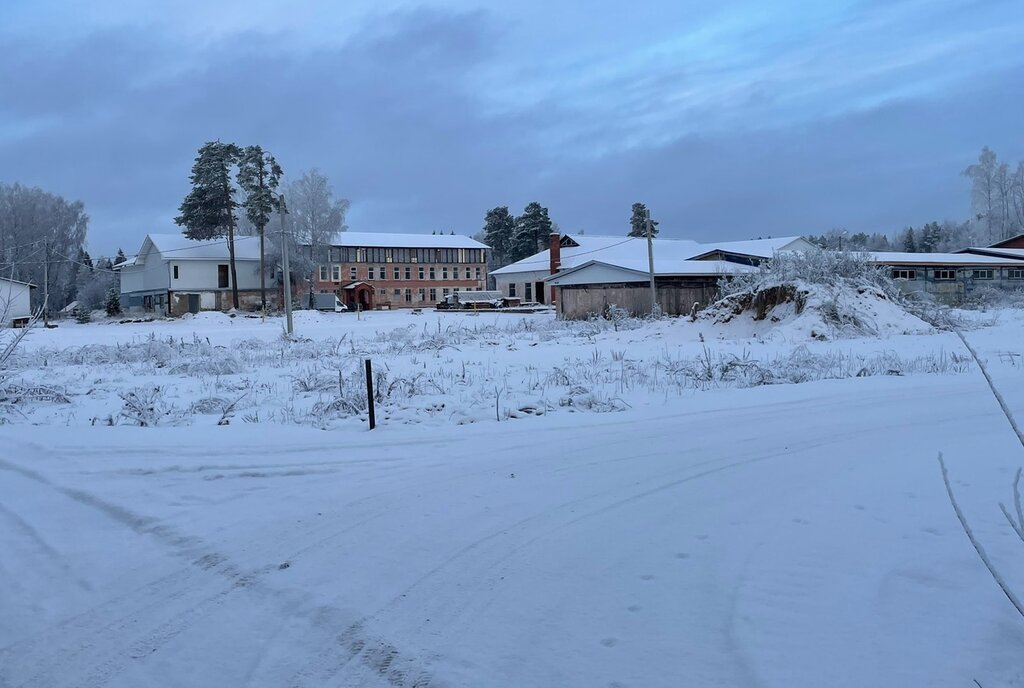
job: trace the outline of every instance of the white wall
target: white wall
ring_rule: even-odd
[[[516,284],[516,291],[515,296],[521,299],[525,298],[525,283],[535,284],[550,276],[550,271],[546,269],[528,272],[521,272],[510,274],[494,274],[496,290],[500,291],[505,296],[511,296],[509,288],[510,283]],[[532,298],[536,300],[536,294],[532,294]]]
[[[189,291],[214,290],[218,288],[218,265],[229,265],[229,260],[171,260],[167,269],[171,275],[168,288],[172,291]],[[259,288],[259,262],[251,260],[236,260],[236,267],[238,286],[239,290],[250,290]],[[178,266],[178,278],[174,280],[173,271],[174,266]],[[271,286],[271,279],[268,275],[267,281],[268,287]]]
[[[0,279],[0,325],[6,325],[13,319],[31,316],[30,297],[30,289],[29,285],[9,281],[5,279]]]

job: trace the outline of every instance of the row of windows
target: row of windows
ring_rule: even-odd
[[[429,302],[437,302],[438,288],[419,288],[416,293],[417,302],[423,302],[427,300],[427,296],[429,291]],[[399,301],[403,300],[408,303],[413,302],[413,291],[410,289],[393,289],[393,297],[395,301]],[[440,290],[442,297],[446,297],[455,292],[459,292],[460,288],[457,287],[453,289],[445,288]],[[326,290],[321,290],[321,293],[330,293]],[[474,289],[466,289],[462,291],[474,291]],[[381,297],[386,296],[386,292],[383,292]],[[475,291],[482,291],[479,287]]]
[[[424,248],[377,248],[331,247],[328,251],[328,261],[344,263],[486,263],[486,254],[484,249],[446,249]]]
[[[528,302],[533,300],[533,284],[528,282],[524,284],[524,291],[523,300]],[[517,287],[516,283],[509,283],[508,287],[509,297],[517,297]]]
[[[483,275],[481,267],[467,267],[463,268],[443,266],[439,269],[434,266],[419,266],[415,269],[416,280],[437,280],[439,273],[442,280],[476,279],[481,280]],[[320,281],[341,281],[342,265],[321,265],[319,269]],[[369,281],[389,279],[389,269],[385,266],[367,266],[365,279]],[[395,267],[390,270],[391,280],[413,280],[413,266]],[[349,280],[358,280],[358,268],[354,266],[349,266]]]
[[[917,279],[918,270],[914,269],[899,268],[891,270],[891,275],[893,279],[913,280]],[[956,279],[956,269],[935,269],[933,272],[933,279],[937,281],[950,281]],[[975,280],[990,280],[995,278],[995,269],[973,269],[971,272],[971,278]],[[1024,269],[1013,268],[1007,270],[1007,279],[1014,280],[1024,280]]]

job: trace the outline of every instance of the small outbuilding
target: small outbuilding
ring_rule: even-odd
[[[21,326],[28,323],[31,318],[31,289],[35,288],[33,284],[5,278],[0,278],[0,326]]]

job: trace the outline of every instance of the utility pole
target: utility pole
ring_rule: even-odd
[[[657,301],[655,277],[652,229],[652,224],[650,216],[650,209],[645,209],[645,221],[648,252],[651,301],[652,302],[651,311],[652,315],[656,314],[657,308]]]
[[[286,316],[287,330],[288,335],[293,335],[293,326],[289,261],[288,246],[288,238],[285,231],[285,219],[284,217],[287,212],[285,204],[285,198],[283,194],[280,195],[279,211],[281,227],[282,249],[283,291],[283,297]]]
[[[43,267],[43,288],[44,292],[43,311],[44,327],[49,327],[48,314],[48,298],[49,294],[48,289],[49,282],[48,277],[48,265],[49,261],[48,252],[48,240],[44,238],[43,243],[44,256]]]

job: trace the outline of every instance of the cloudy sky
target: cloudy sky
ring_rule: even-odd
[[[289,175],[317,166],[330,177],[338,194],[353,201],[348,222],[353,230],[476,233],[489,207],[541,201],[563,230],[610,234],[626,233],[631,202],[645,201],[666,235],[704,240],[826,231],[831,228],[890,232],[908,224],[968,216],[967,185],[959,173],[987,144],[1008,160],[1024,159],[1024,3],[1019,0],[677,0],[626,2],[552,0],[407,2],[356,0],[231,0],[3,0],[0,9],[0,182],[25,182],[84,202],[92,218],[89,244],[94,253],[134,249],[147,231],[177,231],[173,222],[197,147],[209,139],[260,144],[275,153]]]

